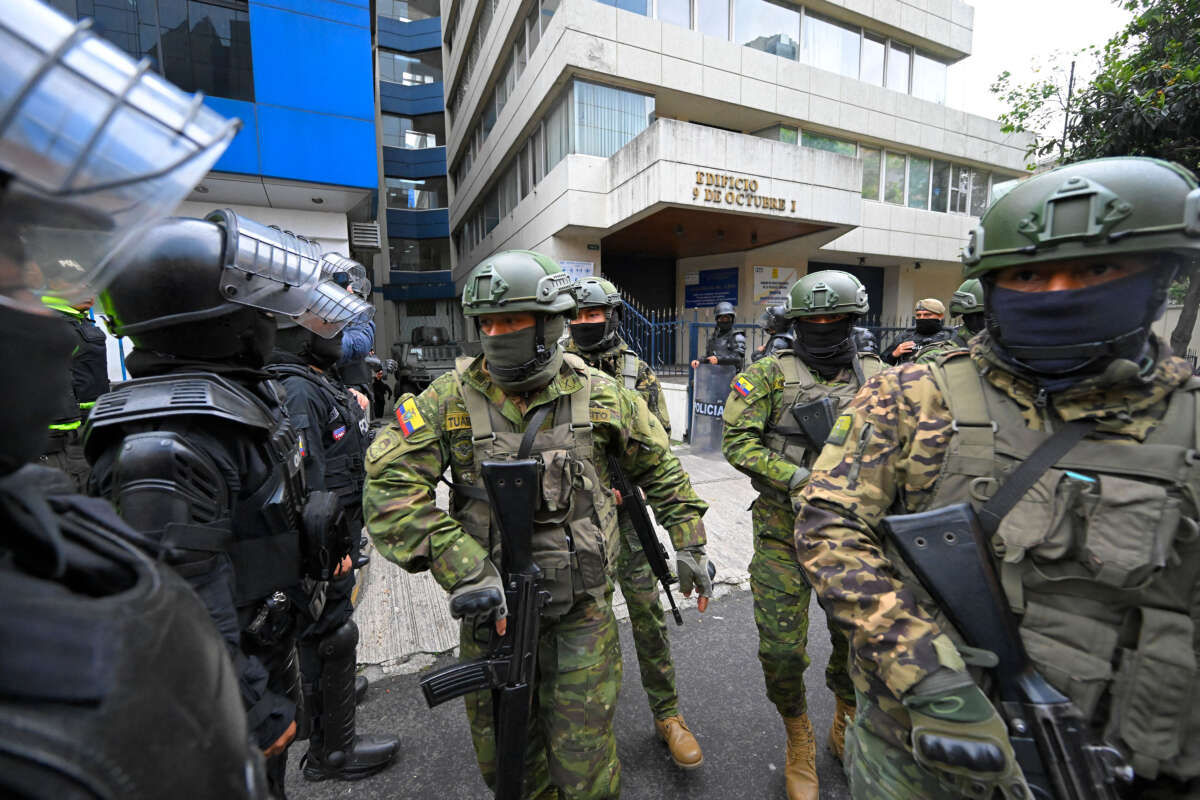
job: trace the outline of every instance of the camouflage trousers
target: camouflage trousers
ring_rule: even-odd
[[[903,748],[871,731],[869,721],[874,717],[875,707],[861,691],[856,699],[858,712],[845,737],[844,768],[853,800],[958,800],[960,795],[943,787],[933,774],[918,765],[909,749]]]
[[[613,724],[623,670],[616,622],[612,612],[611,591],[603,601],[586,597],[578,600],[562,618],[541,620],[536,681],[526,754],[523,798],[542,798],[558,796],[562,800],[606,800],[619,797],[620,775]],[[494,789],[496,772],[495,733],[491,692],[477,692],[464,697],[479,769],[488,787]],[[461,656],[465,661],[482,655],[487,649],[486,635],[481,642],[464,624],[460,631]]]
[[[664,719],[679,714],[674,665],[672,660],[665,614],[660,597],[659,584],[652,571],[648,560],[626,515],[622,513],[620,517],[620,544],[616,574],[628,607],[642,685],[646,692],[655,719]]]
[[[753,503],[754,554],[749,568],[755,620],[759,635],[759,659],[762,665],[768,697],[776,706],[782,716],[793,717],[806,713],[806,694],[803,673],[810,663],[806,650],[808,634],[811,588],[796,558],[791,540],[795,517],[791,509],[760,497]],[[830,625],[830,637],[833,647],[826,671],[826,684],[836,696],[848,702],[854,702],[854,690],[848,671],[849,644],[844,632]]]

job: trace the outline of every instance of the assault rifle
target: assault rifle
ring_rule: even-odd
[[[429,707],[475,691],[491,690],[495,721],[496,751],[496,800],[520,800],[537,657],[541,609],[550,598],[541,588],[541,572],[532,557],[533,516],[540,485],[538,461],[531,459],[503,462],[483,461],[481,472],[502,545],[502,569],[509,620],[504,636],[493,635],[489,651],[485,657],[436,670],[419,682]]]
[[[965,502],[921,513],[885,517],[883,527],[928,592],[970,646],[994,653],[996,662],[991,667],[1000,702],[999,710],[1006,721],[1014,753],[1036,800],[1119,800],[1118,783],[1132,781],[1133,773],[1119,750],[1095,738],[1083,714],[1070,700],[1051,686],[1030,662],[992,563],[990,546],[973,508]]]
[[[609,455],[609,465],[613,487],[617,495],[617,503],[627,513],[654,575],[665,592],[676,624],[681,626],[683,622],[681,613],[677,606],[670,587],[679,580],[668,567],[666,551],[654,530],[646,509],[644,497],[640,489],[631,482],[616,457]]]

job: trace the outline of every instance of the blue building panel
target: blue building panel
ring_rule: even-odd
[[[250,5],[255,96],[258,103],[370,120],[374,119],[373,68],[368,12],[333,0],[287,0],[292,3],[327,6],[360,18],[362,25],[344,24],[316,16],[254,3]]]
[[[383,151],[384,175],[390,177],[420,178],[446,175],[445,147],[418,149],[406,149],[384,146]]]
[[[256,104],[245,101],[205,96],[204,101],[206,105],[226,117],[239,119],[242,124],[233,141],[213,167],[215,171],[250,174],[260,174],[260,169],[257,115]]]
[[[448,209],[436,209],[421,211],[388,209],[387,214],[387,229],[389,237],[423,239],[449,237]]]
[[[265,176],[357,187],[373,188],[377,186],[375,126],[373,120],[360,120],[264,105],[258,105],[258,120],[261,160],[261,174]]]
[[[444,91],[442,82],[409,86],[380,81],[380,107],[383,112],[412,116],[444,111]]]
[[[441,26],[439,17],[409,22],[403,22],[380,16],[378,22],[378,44],[384,48],[406,52],[413,52],[441,48]]]

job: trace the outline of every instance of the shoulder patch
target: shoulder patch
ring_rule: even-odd
[[[596,406],[589,406],[589,418],[592,423],[608,423],[612,418],[612,413],[610,409]]]
[[[851,414],[842,414],[835,421],[826,440],[826,444],[842,445],[846,440],[852,427],[853,417]]]
[[[381,430],[368,449],[366,454],[368,462],[376,462],[382,459],[392,450],[402,444],[402,440],[391,427]]]
[[[468,430],[471,428],[470,417],[467,412],[447,412],[445,419],[444,430],[448,431],[461,430]]]
[[[756,386],[743,374],[736,377],[733,383],[734,390],[744,398],[749,396]]]
[[[427,426],[417,407],[414,396],[409,395],[399,404],[396,410],[396,415],[401,432],[407,437]]]

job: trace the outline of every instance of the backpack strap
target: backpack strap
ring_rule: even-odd
[[[624,379],[624,385],[626,389],[635,390],[637,385],[639,357],[631,351],[624,352],[624,360],[621,374]]]
[[[954,353],[930,366],[931,372],[953,418],[952,428],[958,441],[957,451],[950,456],[958,460],[957,466],[965,475],[991,475],[995,456],[995,443],[996,423],[990,418],[980,376],[972,360],[963,352]]]
[[[784,387],[780,405],[784,408],[788,408],[795,404],[796,400],[802,392],[814,386],[816,382],[807,368],[795,354],[789,351],[776,353],[777,361],[784,376]]]

